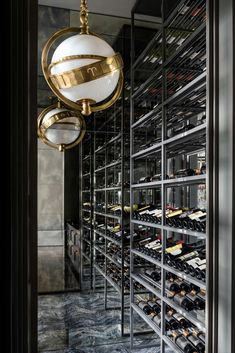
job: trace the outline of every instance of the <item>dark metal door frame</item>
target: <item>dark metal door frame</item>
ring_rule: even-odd
[[[8,298],[9,302],[8,324],[9,338],[6,351],[12,353],[37,353],[37,347],[37,133],[36,129],[37,111],[37,24],[38,4],[36,0],[10,0],[10,67],[9,71],[10,81],[10,119],[5,116],[9,123],[10,136],[9,140],[10,162],[10,203],[9,212],[10,216],[9,231],[3,236],[7,238],[9,250],[2,248],[2,252],[7,251],[7,271],[10,281]]]

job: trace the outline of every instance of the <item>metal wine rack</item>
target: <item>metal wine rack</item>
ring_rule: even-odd
[[[176,240],[181,240],[192,243],[198,241],[207,246],[207,238],[205,233],[187,229],[170,227],[166,223],[165,211],[168,204],[178,207],[201,208],[206,208],[206,192],[207,174],[199,174],[181,177],[175,176],[178,168],[200,167],[205,162],[206,152],[206,97],[207,93],[206,76],[206,0],[191,1],[187,0],[175,2],[168,16],[165,15],[168,1],[164,0],[162,8],[162,25],[153,38],[139,56],[135,58],[135,7],[132,12],[131,117],[130,142],[130,174],[131,188],[130,199],[131,204],[158,204],[162,211],[161,224],[134,219],[132,211],[130,228],[131,234],[130,268],[131,284],[131,348],[135,347],[134,332],[136,315],[142,318],[156,334],[157,344],[160,352],[183,352],[172,337],[171,331],[165,329],[166,325],[165,313],[167,305],[187,319],[194,329],[206,333],[205,311],[187,311],[176,303],[165,287],[166,275],[170,273],[206,291],[207,283],[168,265],[165,260],[165,254],[168,238],[172,237]],[[144,227],[161,238],[162,250],[161,260],[157,260],[139,251],[132,236],[140,227]],[[160,328],[138,305],[138,296],[133,285],[133,281],[140,283],[148,293],[145,299],[157,298],[161,300],[161,324]],[[155,282],[134,266],[134,260],[138,257],[142,258],[161,272],[161,282]],[[148,182],[139,182],[143,177],[152,176],[159,173],[161,179]]]

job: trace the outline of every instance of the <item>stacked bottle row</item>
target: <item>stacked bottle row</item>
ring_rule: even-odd
[[[192,231],[205,232],[206,228],[206,210],[198,208],[176,208],[168,205],[165,211],[166,224],[170,227],[192,230]],[[133,212],[133,219],[151,223],[162,224],[162,210],[160,205],[157,207],[153,205],[144,205],[137,210]]]

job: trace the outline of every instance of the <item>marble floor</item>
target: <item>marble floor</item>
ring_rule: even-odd
[[[103,293],[86,293],[71,293],[48,295],[40,295],[38,298],[38,352],[43,353],[127,353],[160,353],[159,340],[156,334],[148,334],[135,337],[135,346],[139,349],[129,350],[129,336],[121,337],[120,333],[121,323],[120,310],[109,309],[104,311],[104,304]],[[140,317],[136,317],[135,322],[135,326],[139,331],[146,330],[146,325]],[[109,293],[108,302],[108,307],[114,307],[117,303],[117,294],[113,293]],[[128,330],[129,316],[129,310],[127,310],[125,316],[125,330]],[[142,348],[147,345],[155,345],[151,348]],[[166,350],[167,353],[171,353],[171,351]]]

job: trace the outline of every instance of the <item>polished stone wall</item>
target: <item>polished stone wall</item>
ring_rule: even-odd
[[[65,281],[64,244],[64,154],[47,146],[38,139],[38,288],[39,292],[51,292],[64,290]],[[44,6],[39,6],[38,17],[38,112],[52,104],[50,98],[52,94],[43,76],[40,62],[42,49],[47,40],[57,31],[64,27],[68,27],[70,23],[70,11],[68,10]]]
[[[39,140],[38,143],[38,246],[64,246],[64,169],[64,155],[46,145]],[[39,111],[51,104],[49,97],[53,96],[44,79],[40,63],[41,59],[41,52],[43,47],[46,42],[55,32],[64,27],[68,27],[70,23],[70,11],[68,10],[44,6],[39,6],[38,19],[38,107]]]

